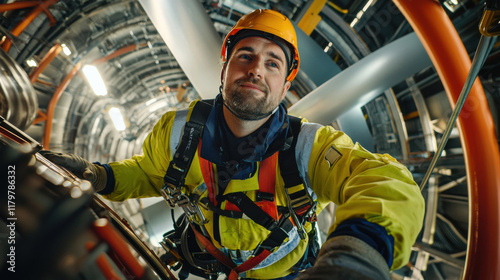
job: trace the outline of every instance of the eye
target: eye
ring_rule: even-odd
[[[273,61],[269,61],[268,63],[267,61],[267,65],[272,68],[279,68],[279,64]]]
[[[272,67],[277,68],[278,66],[278,64],[274,62],[270,61],[272,62],[270,62],[266,64]]]
[[[250,55],[246,54],[243,54],[239,55],[239,58],[246,60],[251,60],[252,59]]]

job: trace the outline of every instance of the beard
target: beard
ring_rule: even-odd
[[[225,93],[224,104],[230,111],[240,119],[249,120],[258,120],[270,115],[279,104],[273,104],[272,100],[268,100],[270,92],[268,86],[257,79],[251,78],[252,79],[239,80],[235,81],[229,88],[224,89]],[[253,91],[240,88],[242,83],[251,83],[255,85],[264,93],[263,96],[258,96],[250,91]]]

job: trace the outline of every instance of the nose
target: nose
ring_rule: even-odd
[[[251,63],[250,66],[248,70],[248,75],[251,77],[259,78],[259,79],[263,78],[263,67],[264,67],[263,63],[258,60],[256,60]]]

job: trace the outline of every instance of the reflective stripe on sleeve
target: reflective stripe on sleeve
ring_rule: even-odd
[[[187,121],[187,117],[189,110],[187,109],[185,110],[177,111],[175,116],[174,119],[170,136],[170,143],[171,155],[173,156],[175,153],[178,145],[182,136],[183,128],[185,124]]]
[[[311,188],[311,183],[310,178],[308,172],[308,167],[314,141],[317,130],[323,126],[319,124],[303,122],[301,128],[297,142],[295,152],[295,154],[300,175],[304,181],[306,185],[307,189],[313,200],[316,200],[316,195]]]

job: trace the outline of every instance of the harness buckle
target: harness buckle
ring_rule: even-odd
[[[162,195],[169,205],[169,206],[173,208],[174,207],[178,204],[179,198],[182,195],[181,190],[173,186],[166,184],[160,191]]]
[[[272,193],[268,193],[259,191],[258,193],[257,191],[257,200],[263,201],[264,200],[272,202],[274,202],[274,194]]]
[[[317,222],[318,218],[317,217],[316,212],[313,212],[313,214],[309,216],[307,220],[311,223]]]
[[[288,198],[288,202],[287,205],[291,216],[293,221],[297,228],[297,231],[301,239],[304,240],[306,237],[306,233],[304,227],[303,228],[302,222],[300,222],[297,216],[297,215],[293,209],[292,205],[292,201],[291,201],[289,192],[287,188],[285,188],[285,192],[286,192]]]
[[[188,198],[186,196],[186,200],[187,200],[186,204],[182,206],[188,216],[189,220],[192,221],[200,226],[205,224],[209,222],[208,221],[205,217],[196,201],[192,201]]]
[[[303,218],[304,222],[306,220],[312,223],[317,221],[316,209],[317,205],[317,201],[314,201],[308,210],[304,213]]]
[[[209,222],[208,221],[203,214],[196,200],[192,201],[187,195],[183,194],[180,188],[167,184],[161,189],[161,193],[164,198],[171,208],[177,206],[182,207],[187,216],[188,216],[189,220],[194,222],[199,225],[203,225]]]

